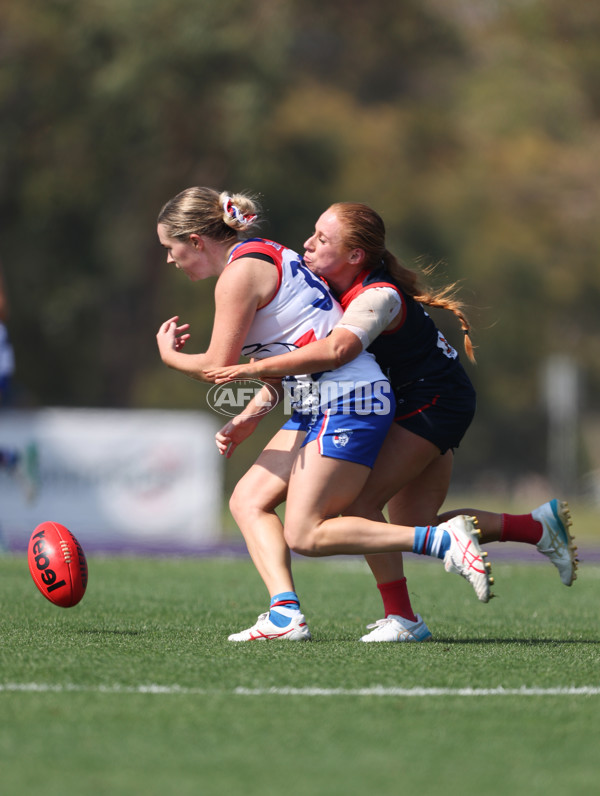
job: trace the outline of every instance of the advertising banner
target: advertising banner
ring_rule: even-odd
[[[25,550],[32,531],[40,522],[50,520],[66,526],[78,539],[86,551],[181,552],[198,550],[219,540],[222,499],[222,461],[216,449],[213,436],[219,425],[210,415],[196,412],[71,409],[44,409],[36,411],[0,411],[0,546],[10,550]]]

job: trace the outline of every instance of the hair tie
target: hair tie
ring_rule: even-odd
[[[257,214],[242,214],[229,196],[227,198],[223,200],[223,207],[224,211],[229,217],[234,219],[245,226],[252,224],[257,217]]]

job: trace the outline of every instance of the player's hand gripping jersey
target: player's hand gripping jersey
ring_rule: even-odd
[[[242,242],[232,251],[228,263],[243,257],[259,258],[276,265],[279,275],[278,288],[272,300],[257,311],[241,352],[248,357],[261,359],[285,353],[327,336],[343,315],[343,311],[325,283],[306,267],[297,253],[273,241],[257,238]],[[283,382],[290,396],[292,407],[300,411],[311,411],[329,404],[331,400],[352,393],[358,384],[363,385],[386,381],[372,354],[364,352],[351,362],[335,370],[322,373],[288,377]]]

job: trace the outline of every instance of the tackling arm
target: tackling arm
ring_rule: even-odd
[[[402,308],[402,302],[397,292],[390,288],[373,288],[364,291],[352,301],[337,325],[325,339],[312,342],[289,353],[267,358],[248,364],[217,369],[208,371],[206,377],[219,383],[237,378],[246,378],[254,376],[260,378],[269,378],[287,375],[297,375],[336,369],[349,362],[360,354],[383,331],[393,323],[395,325]]]

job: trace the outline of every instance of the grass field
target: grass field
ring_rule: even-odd
[[[563,588],[552,565],[495,564],[497,598],[482,606],[465,580],[445,573],[439,562],[409,559],[408,574],[413,603],[435,633],[433,644],[358,644],[366,623],[381,616],[379,597],[363,564],[346,560],[296,561],[296,581],[314,639],[311,643],[230,644],[226,634],[252,623],[265,604],[265,595],[250,562],[245,559],[186,559],[89,558],[89,588],[81,604],[68,610],[54,607],[36,591],[22,556],[0,556],[0,792],[5,796],[75,794],[242,794],[272,796],[364,794],[596,794],[599,786],[600,642],[599,611],[600,567],[583,565],[572,589]]]

